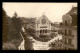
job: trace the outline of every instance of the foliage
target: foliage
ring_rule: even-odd
[[[28,38],[30,37],[29,34],[25,34],[22,30],[21,32],[25,41],[24,47],[25,45],[25,50],[33,50],[33,46],[32,48],[33,45],[32,43],[34,43]],[[26,33],[27,33],[27,32],[26,31]]]
[[[48,36],[44,35],[40,35],[40,38],[46,38]]]
[[[56,33],[51,33],[50,36],[52,38],[54,38],[55,34]]]
[[[10,18],[8,18],[6,13],[4,9],[2,9],[2,20],[3,18],[2,23],[3,21],[2,25],[3,29],[2,27],[2,41],[5,42],[7,41],[8,31],[7,32],[8,28],[8,19]]]
[[[27,32],[32,34],[35,33],[35,30],[30,28],[29,27],[27,31],[29,31]]]
[[[12,23],[17,31],[20,32],[21,30],[22,24],[22,20],[21,22],[20,18],[16,18],[14,17],[10,20],[12,20]]]
[[[9,42],[5,42],[7,43],[3,43],[3,50],[17,50],[18,48],[14,45]]]
[[[32,45],[33,41],[32,41],[28,38],[26,38],[25,42],[25,46],[24,44],[26,50],[33,50],[33,43]]]
[[[8,41],[11,41],[9,42],[13,44],[17,47],[18,47],[22,40],[22,38],[20,34],[20,30],[19,32],[15,27],[17,26],[14,25],[12,20],[10,20],[12,19],[8,20]]]
[[[44,38],[39,38],[35,36],[35,32],[36,32],[34,29],[30,28],[26,29],[25,27],[26,33],[26,34],[31,36],[36,40],[46,42],[50,40],[48,37]]]
[[[50,43],[52,44],[49,44],[50,49],[48,50],[54,50],[54,46],[57,44],[54,43]]]
[[[46,42],[50,40],[50,38],[48,37],[42,38],[34,36],[33,38],[38,41]]]
[[[25,27],[26,33],[27,33],[31,36],[33,36],[31,37],[35,36],[36,31],[34,29],[30,28],[26,29]]]
[[[48,45],[51,47],[54,47],[55,45],[56,44],[52,43]]]
[[[8,42],[14,45],[16,46],[14,47],[18,47],[22,40],[22,38],[20,34],[21,29],[22,25],[22,20],[21,22],[20,18],[13,18],[15,17],[12,18],[8,17],[5,11],[3,10],[2,9],[3,22],[3,26],[2,35],[3,43]],[[7,47],[8,47],[8,46],[7,45]]]

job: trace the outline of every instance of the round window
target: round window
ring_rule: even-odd
[[[46,22],[46,20],[44,19],[42,19],[42,24],[45,24]]]

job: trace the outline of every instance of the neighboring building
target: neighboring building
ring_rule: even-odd
[[[55,28],[54,23],[51,23],[51,29],[52,33],[56,31],[57,32]]]
[[[77,7],[72,7],[72,8],[69,12],[62,16],[62,20],[63,20],[62,26],[60,26],[61,31],[62,33],[61,32],[62,36],[62,40],[60,41],[59,42],[60,48],[58,49],[67,50],[77,50]]]
[[[60,23],[61,22],[54,22],[54,29],[55,29],[58,34],[60,29],[60,27],[59,29]]]
[[[54,22],[54,27],[59,28],[60,24],[60,22]]]
[[[40,35],[45,36],[49,36],[51,33],[51,21],[49,21],[49,20],[44,13],[37,21],[36,26],[36,32],[38,37],[42,36]]]

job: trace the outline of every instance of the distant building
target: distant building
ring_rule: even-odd
[[[67,13],[62,16],[62,20],[63,20],[62,26],[60,26],[60,28],[62,32],[61,35],[62,33],[62,39],[59,43],[60,47],[59,49],[68,50],[77,50],[77,7],[72,7],[72,9]]]
[[[49,36],[51,33],[51,21],[49,21],[49,20],[44,13],[37,21],[36,26],[36,32],[38,37],[42,36],[41,35],[45,36]]]

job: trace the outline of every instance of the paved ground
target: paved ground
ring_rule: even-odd
[[[60,35],[56,36],[58,37],[53,37],[55,38],[47,42],[43,42],[37,41],[35,40],[33,44],[34,51],[35,50],[48,50],[50,48],[49,45],[52,41],[54,44],[55,40],[56,40],[60,39],[58,40],[62,39],[62,36]],[[34,40],[33,38],[32,40]]]

